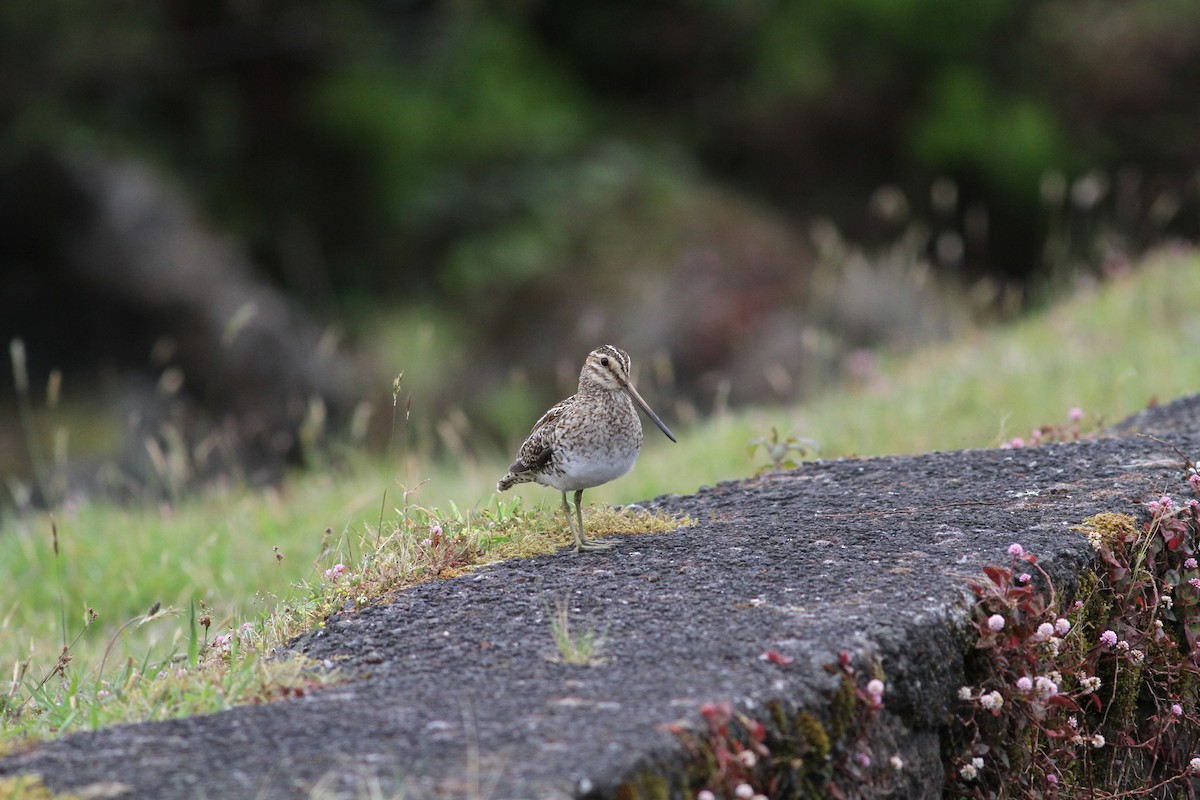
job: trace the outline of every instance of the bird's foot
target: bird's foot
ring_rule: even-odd
[[[593,539],[587,539],[586,538],[576,540],[575,552],[586,551],[601,551],[610,549],[615,546],[616,541],[600,541]]]

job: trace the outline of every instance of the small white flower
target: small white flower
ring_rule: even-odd
[[[1056,633],[1060,636],[1064,636],[1069,632],[1071,625],[1069,621],[1065,618],[1058,618],[1054,625]]]
[[[1067,721],[1069,726],[1073,729],[1078,728],[1078,721],[1076,715],[1070,715]]]
[[[1118,641],[1116,646],[1118,650],[1123,652],[1128,651],[1130,647],[1129,643],[1125,640]]]
[[[754,796],[755,792],[748,784],[742,783],[737,786],[734,793],[737,798],[741,798],[741,800],[749,800]]]
[[[709,790],[705,789],[697,793],[696,800],[716,800],[714,793]]]
[[[898,754],[890,757],[889,762],[894,770],[899,771],[903,769],[905,765],[903,759]]]
[[[961,778],[966,781],[973,781],[977,776],[977,768],[972,764],[964,764],[959,771]]]
[[[1136,664],[1142,664],[1145,658],[1145,654],[1142,650],[1138,649],[1132,649],[1130,652],[1130,657],[1132,661]]]
[[[1105,737],[1101,734],[1097,733],[1091,738],[1090,742],[1092,747],[1097,749],[1102,748],[1105,744]]]
[[[1038,694],[1044,697],[1049,697],[1058,694],[1058,686],[1051,678],[1044,676],[1036,676],[1034,683],[1035,688]]]
[[[1004,702],[1003,697],[997,690],[990,693],[984,694],[979,698],[980,705],[987,710],[993,710],[1001,708]]]
[[[1047,639],[1054,635],[1055,630],[1053,625],[1049,622],[1045,622],[1040,624],[1037,630],[1037,636],[1043,640]]]
[[[1172,596],[1168,594],[1161,597],[1160,603],[1167,609],[1170,610],[1173,606],[1173,600]]]
[[[1051,656],[1057,656],[1060,651],[1063,639],[1052,635],[1046,642],[1047,649]]]
[[[960,700],[970,700],[972,696],[972,691],[971,687],[967,686],[961,686],[958,692],[958,696]]]
[[[1092,676],[1088,677],[1085,677],[1080,680],[1080,685],[1084,695],[1092,694],[1100,688],[1101,684],[1101,678],[1098,676]]]
[[[981,757],[973,757],[971,763],[978,769],[982,769],[984,765],[984,759]]]
[[[752,750],[744,750],[739,753],[739,759],[746,768],[752,769],[757,764],[757,756]]]
[[[873,679],[867,684],[866,689],[867,693],[877,700],[883,695],[885,688],[883,682],[877,679]]]
[[[1200,757],[1193,757],[1189,763],[1189,770],[1194,774],[1200,775]]]

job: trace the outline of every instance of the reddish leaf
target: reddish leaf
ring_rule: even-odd
[[[984,567],[982,571],[998,586],[1004,586],[1008,584],[1011,578],[1011,571],[990,565]]]
[[[793,657],[783,655],[773,650],[766,650],[760,657],[761,659],[775,664],[782,665],[790,664],[794,661]]]

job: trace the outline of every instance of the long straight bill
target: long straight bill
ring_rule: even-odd
[[[625,382],[624,387],[635,402],[668,438],[673,442],[677,442],[676,438],[668,428],[649,406],[636,390],[631,383]]]

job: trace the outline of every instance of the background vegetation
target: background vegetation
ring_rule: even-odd
[[[572,390],[584,352],[606,340],[633,352],[640,389],[682,437],[678,447],[650,434],[634,475],[588,496],[620,503],[750,474],[771,460],[752,439],[810,437],[827,457],[1008,444],[1080,407],[1090,429],[1195,388],[1200,265],[1183,251],[1200,236],[1200,6],[1190,0],[831,0],[487,3],[392,0],[90,2],[86,0],[11,0],[0,5],[0,336],[28,354],[0,394],[0,470],[11,495],[0,506],[0,664],[29,663],[28,676],[46,675],[90,607],[101,615],[77,641],[54,729],[101,719],[69,714],[112,640],[111,659],[147,672],[196,647],[192,609],[203,599],[216,632],[253,622],[264,638],[274,619],[418,503],[427,520],[513,512],[490,492],[511,451],[543,408]],[[240,358],[253,350],[271,366],[283,353],[238,339],[273,298],[316,331],[296,360],[321,376],[308,385]],[[217,278],[187,277],[196,297],[233,298],[208,317],[156,282],[189,260],[234,264]],[[113,636],[158,601],[173,612]],[[279,428],[252,428],[268,402],[278,404]],[[301,340],[283,325],[268,345]],[[14,679],[8,697],[22,697],[29,682]],[[120,269],[148,252],[142,271]],[[245,290],[270,289],[238,307]]]
[[[402,423],[393,443],[390,466],[366,459],[340,469],[299,472],[279,487],[264,490],[235,485],[159,506],[120,507],[84,498],[48,512],[8,518],[0,533],[0,662],[22,678],[11,683],[0,707],[11,709],[34,692],[41,715],[7,719],[8,734],[50,735],[79,726],[212,709],[281,689],[278,675],[263,690],[256,661],[232,675],[133,693],[133,702],[117,705],[96,691],[120,692],[121,680],[195,665],[193,637],[245,636],[243,650],[252,653],[319,620],[321,611],[373,597],[389,585],[366,577],[381,532],[417,564],[421,559],[437,528],[475,519],[476,530],[502,529],[504,543],[521,531],[558,530],[558,546],[568,542],[554,493],[534,485],[515,489],[519,501],[494,495],[494,481],[507,465],[507,453],[438,462],[407,446]],[[760,447],[748,452],[748,442],[770,431],[817,439],[826,458],[1031,442],[1036,428],[1089,434],[1150,404],[1195,389],[1195,351],[1200,344],[1200,262],[1189,254],[1164,259],[1005,328],[904,358],[885,358],[873,379],[794,407],[730,411],[682,428],[678,446],[652,435],[635,471],[624,479],[588,492],[599,503],[628,503],[666,492],[690,492],[701,484],[743,477],[771,467],[771,459]],[[63,645],[70,644],[73,662],[39,694],[32,687],[52,671]],[[138,621],[156,603],[168,611],[117,633],[128,620]],[[352,570],[343,581],[328,572],[341,562]],[[241,664],[226,648],[217,663]],[[212,628],[198,629],[196,614],[209,616]],[[89,608],[100,616],[85,627]],[[108,673],[98,674],[107,654]]]

